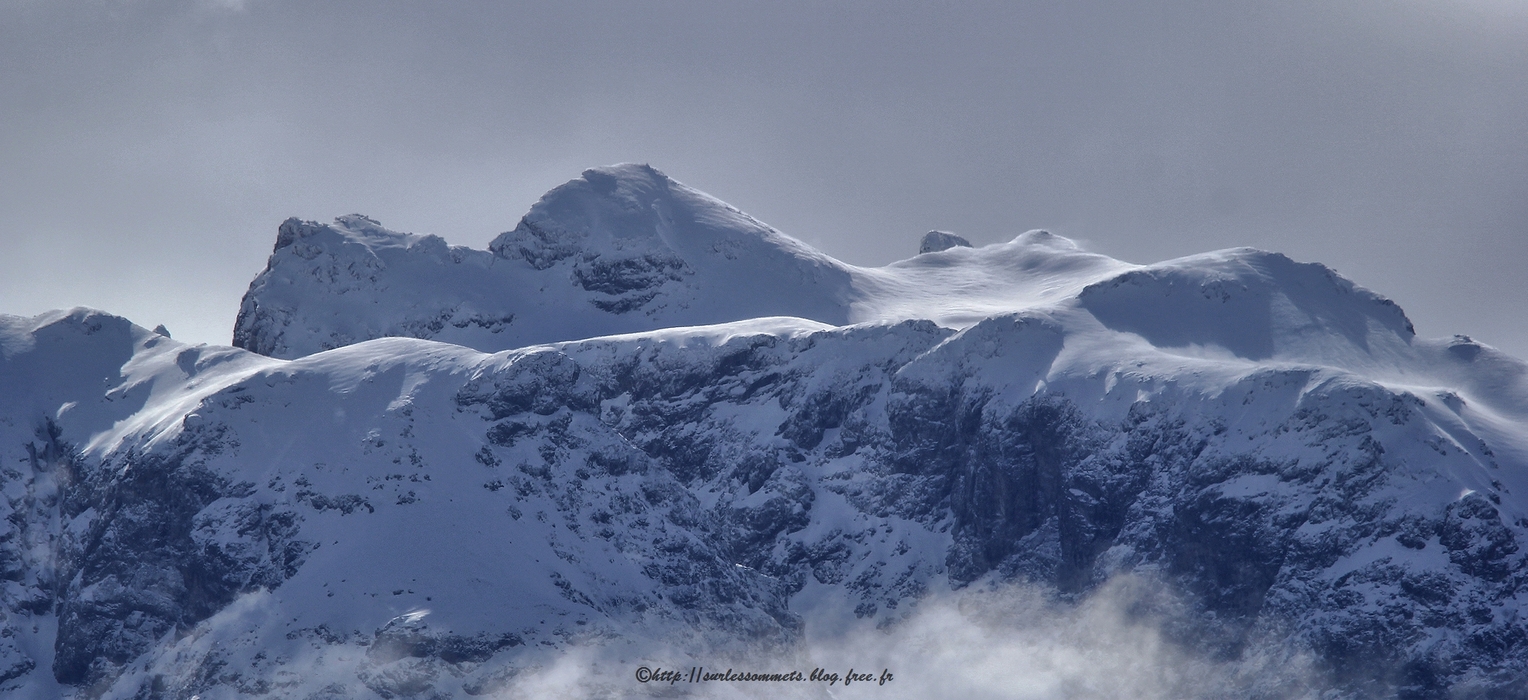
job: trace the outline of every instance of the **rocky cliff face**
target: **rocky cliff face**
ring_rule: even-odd
[[[691,691],[721,696],[747,689],[637,685],[630,672],[642,662],[812,669],[837,630],[868,627],[890,636],[953,597],[967,626],[997,625],[1012,609],[984,607],[982,592],[1018,586],[1066,609],[1143,581],[1162,594],[1127,597],[1124,616],[1151,623],[1178,660],[1221,668],[1214,677],[1135,689],[1165,697],[1511,697],[1525,691],[1528,502],[1528,365],[1467,339],[1419,340],[1396,306],[1320,267],[1253,250],[1226,251],[1142,268],[1099,259],[1044,233],[997,247],[947,249],[850,277],[861,308],[915,309],[910,280],[971,278],[981,297],[1009,270],[1010,311],[965,324],[960,289],[928,290],[925,316],[850,324],[769,317],[496,351],[410,338],[377,338],[286,361],[232,348],[191,347],[102,313],[83,310],[0,320],[0,442],[6,530],[0,540],[0,690],[18,697],[511,697],[562,691],[591,696]],[[597,261],[547,252],[571,235],[546,228],[545,246],[507,233],[491,254],[577,279]],[[882,695],[960,688],[910,656]],[[615,277],[665,290],[695,278],[660,260],[653,275],[616,265]],[[411,296],[392,262],[354,288]],[[289,223],[277,254],[326,232]],[[627,211],[620,194],[587,227]],[[1058,698],[1079,692],[1080,676],[1052,689]],[[584,188],[622,191],[586,174]],[[618,297],[635,287],[592,285]]]

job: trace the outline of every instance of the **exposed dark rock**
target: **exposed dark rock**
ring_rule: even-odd
[[[972,247],[971,243],[962,237],[948,232],[935,230],[925,234],[920,241],[919,254],[923,254],[941,251],[956,247]]]

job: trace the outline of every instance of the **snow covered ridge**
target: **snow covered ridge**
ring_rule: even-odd
[[[843,265],[643,166],[616,166],[557,188],[486,253],[387,230],[361,216],[322,226],[289,220],[240,314],[240,348],[192,346],[85,308],[0,322],[0,695],[8,697],[325,698],[620,696],[669,693],[632,680],[637,666],[725,665],[760,671],[877,666],[897,675],[876,697],[1008,697],[1019,687],[1038,697],[1514,697],[1528,686],[1528,365],[1468,339],[1421,340],[1395,305],[1319,266],[1243,248],[1139,267],[1086,252],[1044,231],[978,250],[935,236],[929,252],[876,270]],[[706,686],[698,696],[735,696],[747,690]],[[825,688],[766,689],[824,698]]]
[[[328,225],[291,219],[282,224],[271,260],[244,297],[235,329],[234,345],[274,357],[293,358],[382,336],[434,339],[491,351],[619,333],[726,322],[770,316],[796,316],[834,325],[883,319],[928,318],[955,327],[1073,293],[1086,284],[1134,267],[1102,256],[1083,252],[1064,239],[1035,230],[1008,244],[975,250],[958,246],[959,236],[931,239],[931,253],[883,268],[859,268],[836,260],[761,223],[721,201],[672,180],[647,165],[622,165],[594,169],[546,194],[514,228],[492,241],[487,252],[446,245],[440,238],[392,232],[362,215],[345,216]]]
[[[329,226],[292,219],[282,225],[268,268],[255,279],[241,305],[233,344],[275,357],[291,358],[378,337],[396,336],[434,339],[492,351],[601,335],[789,314],[839,325],[849,320],[851,269],[711,197],[673,181],[648,166],[624,165],[591,170],[546,194],[514,229],[495,238],[487,252],[446,245],[439,237],[395,233],[360,215],[341,217]]]
[[[923,318],[957,330],[998,314],[1079,302],[1110,328],[1145,334],[1157,346],[1215,346],[1250,359],[1366,361],[1404,350],[1414,332],[1397,306],[1315,264],[1299,264],[1277,254],[1248,249],[1224,251],[1142,267],[1080,250],[1072,242],[1043,231],[1029,231],[1006,243],[976,249],[954,234],[932,231],[922,244],[923,254],[880,268],[862,268],[839,262],[644,164],[592,169],[545,195],[512,231],[502,234],[484,252],[446,244],[441,238],[392,232],[362,215],[344,216],[327,225],[290,219],[281,226],[272,258],[243,299],[233,345],[288,359],[379,337],[435,339],[489,352],[587,337],[790,315],[833,325]]]

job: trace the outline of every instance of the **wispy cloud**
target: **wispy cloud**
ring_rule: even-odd
[[[322,694],[328,690],[412,688],[446,697],[509,699],[551,697],[849,698],[955,698],[1021,700],[1252,698],[1287,700],[1319,697],[1325,685],[1310,656],[1277,643],[1249,645],[1238,654],[1196,647],[1201,620],[1171,589],[1149,578],[1123,574],[1077,602],[1064,602],[1043,585],[1007,584],[933,595],[903,609],[906,615],[893,621],[833,619],[833,614],[807,614],[805,641],[783,652],[752,654],[697,648],[698,634],[679,639],[643,638],[644,629],[631,629],[623,639],[600,635],[590,641],[510,647],[481,662],[453,662],[427,655],[389,660],[367,654],[369,636],[361,631],[327,643],[310,635],[273,632],[291,617],[271,608],[274,598],[254,594],[209,621],[224,628],[190,636],[117,689],[124,690],[157,674],[178,687],[194,689],[207,662],[245,668],[241,687],[255,688],[279,680],[284,687]],[[755,682],[639,682],[637,668],[689,671],[690,667],[769,673],[822,671],[836,681]],[[252,655],[262,636],[282,648],[239,660],[218,651],[243,648]],[[845,688],[843,680],[851,671],[873,677]]]

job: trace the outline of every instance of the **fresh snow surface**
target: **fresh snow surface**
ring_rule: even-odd
[[[876,269],[847,266],[643,165],[596,169],[551,192],[486,252],[390,231],[359,215],[325,225],[289,220],[240,311],[238,348],[192,345],[84,308],[0,322],[0,695],[11,697],[321,698],[622,696],[887,697],[1511,697],[1528,687],[1528,364],[1466,338],[1418,339],[1398,306],[1321,266],[1245,248],[1140,266],[1116,261],[1039,230],[983,249],[954,245]],[[791,669],[890,668],[898,679],[885,687],[641,685],[631,676],[637,666]]]

